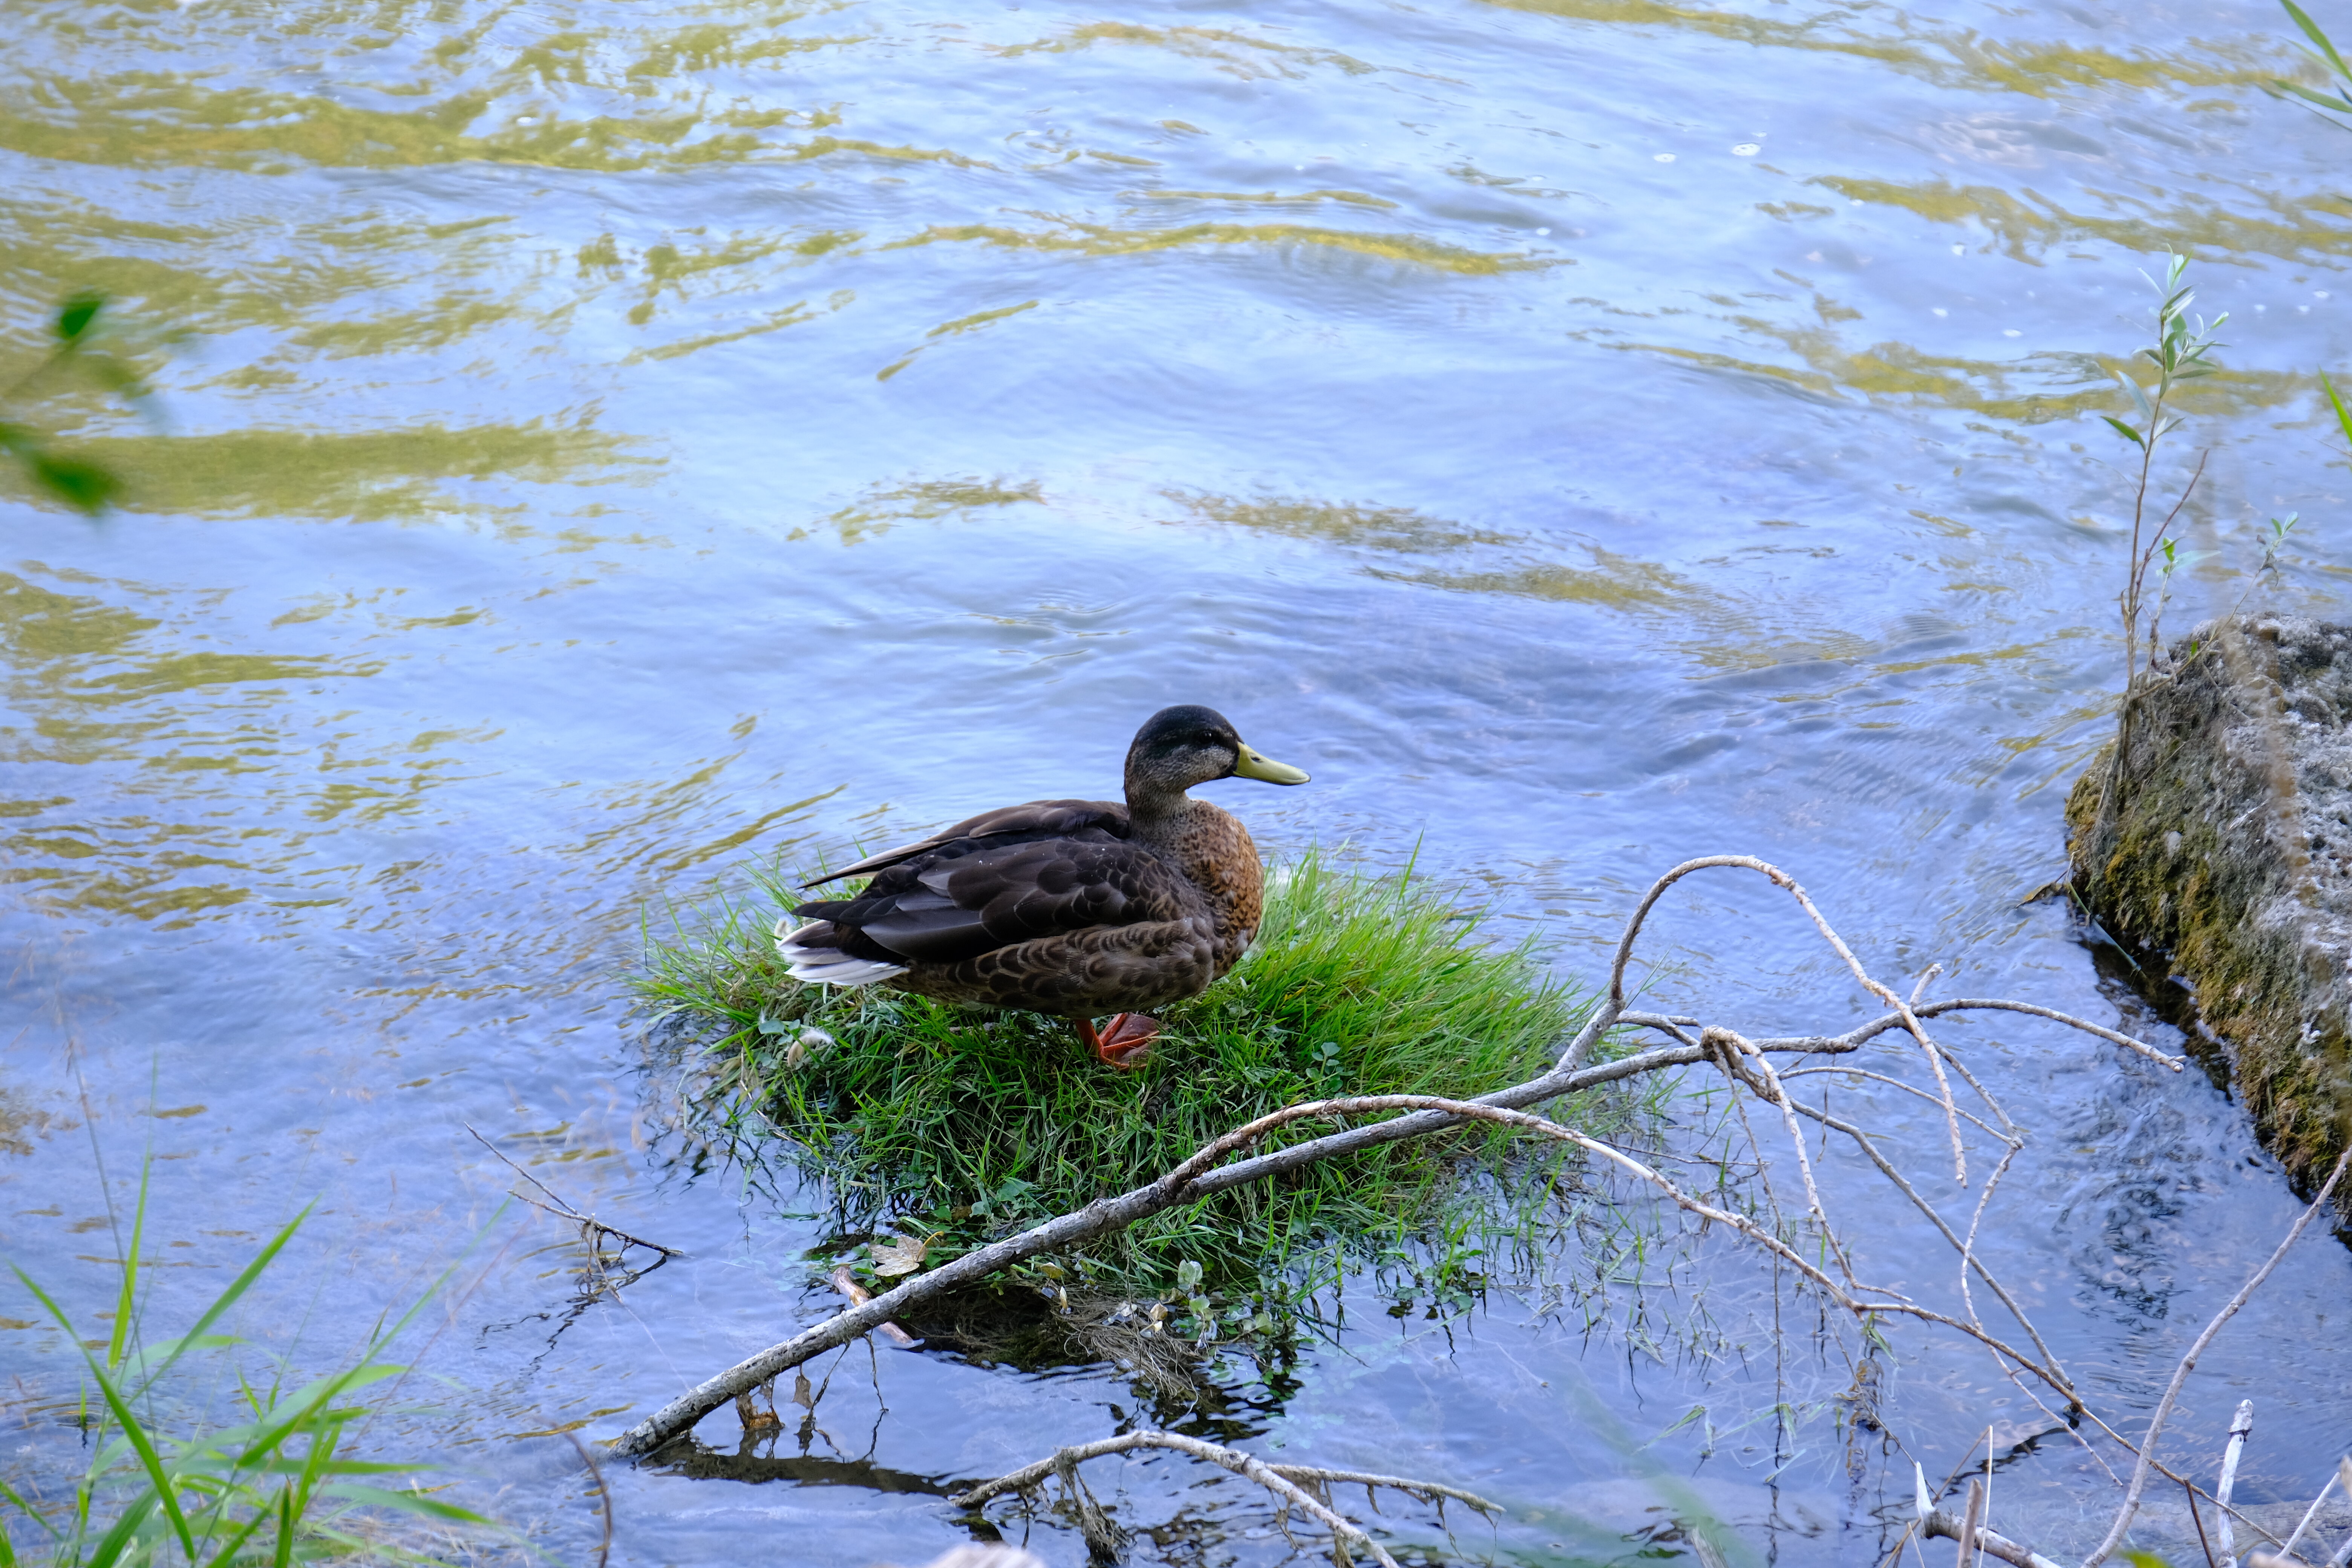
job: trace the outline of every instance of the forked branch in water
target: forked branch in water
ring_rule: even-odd
[[[1239,1449],[1161,1431],[1136,1431],[1086,1444],[1066,1447],[1029,1466],[976,1486],[949,1500],[955,1506],[974,1510],[1004,1492],[1027,1493],[1053,1475],[1067,1475],[1076,1465],[1099,1457],[1147,1447],[1171,1450],[1219,1466],[1257,1484],[1282,1500],[1286,1512],[1294,1508],[1322,1522],[1342,1542],[1360,1547],[1387,1568],[1398,1568],[1394,1560],[1373,1537],[1306,1489],[1305,1485],[1350,1484],[1400,1490],[1440,1506],[1449,1498],[1487,1513],[1500,1512],[1500,1505],[1469,1492],[1436,1483],[1404,1478],[1303,1466],[1270,1464]]]

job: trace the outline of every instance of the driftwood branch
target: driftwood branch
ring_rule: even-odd
[[[1295,1508],[1319,1521],[1339,1539],[1361,1546],[1380,1563],[1396,1568],[1394,1561],[1371,1536],[1305,1489],[1308,1485],[1347,1484],[1394,1489],[1442,1506],[1444,1500],[1457,1500],[1489,1515],[1502,1511],[1498,1504],[1470,1492],[1434,1482],[1381,1474],[1305,1466],[1270,1464],[1239,1449],[1163,1431],[1135,1431],[1090,1443],[1067,1447],[1023,1468],[982,1483],[949,1499],[954,1506],[974,1510],[1003,1493],[1028,1493],[1053,1475],[1066,1475],[1075,1465],[1100,1457],[1143,1448],[1167,1449],[1219,1466],[1256,1483],[1282,1500],[1286,1512]]]
[[[1984,1554],[2020,1568],[2061,1568],[2060,1564],[2019,1543],[1979,1525],[1974,1531],[1974,1542]],[[1964,1540],[1965,1520],[1944,1509],[1931,1509],[1920,1521],[1919,1532],[1923,1537]]]
[[[1167,1449],[1217,1465],[1259,1485],[1282,1500],[1286,1512],[1294,1508],[1322,1522],[1340,1541],[1359,1545],[1386,1568],[1398,1568],[1394,1559],[1367,1532],[1308,1492],[1298,1483],[1340,1481],[1393,1488],[1428,1499],[1453,1498],[1486,1511],[1498,1511],[1498,1505],[1458,1489],[1406,1479],[1289,1466],[1272,1466],[1241,1450],[1167,1432],[1136,1431],[1091,1443],[1067,1447],[1025,1468],[980,1484],[949,1500],[955,1506],[974,1510],[1003,1492],[1029,1492],[1053,1475],[1067,1473],[1075,1465],[1100,1457],[1145,1447]]]
[[[856,1279],[848,1265],[844,1263],[835,1268],[828,1280],[837,1291],[856,1305],[863,1305],[873,1299],[870,1291]],[[919,1343],[917,1337],[894,1321],[884,1321],[879,1326],[879,1331],[900,1346],[910,1347]]]
[[[2280,1262],[2318,1212],[2325,1207],[2352,1159],[2352,1148],[2347,1149],[2309,1206],[2299,1215],[2279,1246],[2214,1316],[2180,1360],[2149,1422],[2124,1500],[2105,1538],[2084,1562],[2083,1568],[2096,1568],[2117,1548],[2137,1513],[2152,1463],[2157,1441],[2190,1371],[2220,1330],[2241,1309]]]

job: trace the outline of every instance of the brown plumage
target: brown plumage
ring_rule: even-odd
[[[1139,730],[1126,759],[1125,802],[1045,800],[982,813],[928,838],[866,859],[805,885],[870,874],[866,889],[852,897],[797,905],[793,915],[811,922],[776,935],[795,977],[824,984],[881,984],[943,1000],[1072,1017],[1088,1047],[1112,1066],[1134,1067],[1160,1026],[1139,1011],[1197,994],[1233,967],[1253,939],[1263,910],[1263,868],[1247,830],[1230,815],[1185,791],[1215,779],[1240,775],[1285,784],[1307,783],[1307,773],[1258,756],[1213,710],[1189,705],[1160,710]],[[1090,1020],[1103,1012],[1122,1015],[1098,1037]]]

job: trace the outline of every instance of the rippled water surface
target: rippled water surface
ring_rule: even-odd
[[[1885,974],[1945,964],[1952,994],[2015,994],[2180,1040],[2106,979],[2062,910],[2019,901],[2062,866],[2060,807],[2120,674],[2111,620],[2129,503],[2105,370],[2140,340],[2150,254],[2183,248],[2230,344],[2182,438],[2211,447],[2176,618],[2234,602],[2269,515],[2305,518],[2275,601],[2325,613],[2352,557],[2314,373],[2346,362],[2347,135],[2261,90],[2299,60],[2270,5],[1676,5],[1637,0],[929,5],[57,4],[1,9],[0,196],[8,361],[28,366],[55,300],[96,286],[160,336],[163,429],[66,388],[18,407],[129,473],[131,506],[95,528],[8,491],[0,576],[0,938],[7,955],[1,1235],[102,1332],[116,1255],[104,1224],[152,1152],[158,1312],[185,1309],[307,1200],[320,1208],[248,1333],[322,1358],[474,1244],[383,1447],[440,1458],[561,1562],[593,1552],[594,1510],[560,1429],[608,1437],[686,1385],[829,1311],[797,1258],[816,1234],[786,1189],[666,1132],[677,1074],[625,1014],[641,914],[706,895],[748,856],[809,854],[1033,795],[1105,793],[1137,720],[1167,700],[1211,701],[1314,786],[1218,793],[1276,850],[1339,841],[1472,883],[1506,934],[1537,923],[1565,973],[1589,976],[1641,885],[1685,855],[1739,849],[1791,868]],[[1423,1473],[1506,1501],[1458,1550],[1507,1563],[1675,1552],[1676,1477],[1740,1527],[1749,1560],[1866,1561],[1909,1468],[1872,1443],[1858,1483],[1827,1413],[1771,1489],[1769,1300],[1729,1253],[1715,1313],[1746,1351],[1708,1372],[1500,1292],[1467,1321],[1393,1320],[1365,1297],[1286,1390],[1242,1389],[1220,1429],[1297,1459]],[[1986,1245],[2103,1412],[2140,1421],[2188,1338],[2281,1235],[2298,1205],[2225,1091],[2037,1026],[1951,1030],[2032,1131]],[[939,1494],[1070,1439],[1168,1418],[1109,1367],[1038,1373],[890,1351],[842,1374],[810,1458],[706,1421],[702,1459],[614,1476],[623,1563],[917,1561],[965,1536]],[[2306,1499],[2352,1436],[2352,1262],[2314,1237],[2200,1364],[2176,1450],[2208,1473],[2231,1405],[2255,1397],[2254,1496]],[[1863,999],[1769,889],[1723,882],[1668,900],[1654,996],[1763,1029],[1845,1025]],[[1294,1561],[1261,1496],[1156,1460],[1097,1478],[1144,1562]],[[1979,1352],[1901,1330],[1887,1419],[1934,1473],[2025,1405]],[[510,1183],[469,1125],[583,1205],[693,1255],[567,1321],[576,1251],[559,1225],[498,1205]],[[72,1460],[61,1337],[0,1326],[20,1479]],[[2046,1439],[2001,1471],[2005,1517],[2074,1551],[2106,1483],[2080,1445]],[[1826,1175],[1888,1277],[1944,1300],[1953,1279],[1863,1169]],[[1941,1117],[1893,1093],[1852,1100],[1928,1168]],[[1846,1379],[1790,1336],[1787,1386],[1825,1402]],[[1057,1565],[1086,1554],[1062,1520],[1028,1537]],[[1401,1541],[1443,1542],[1408,1506]]]

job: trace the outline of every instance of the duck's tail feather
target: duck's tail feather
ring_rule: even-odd
[[[824,942],[838,930],[828,921],[817,921],[787,930],[792,916],[779,921],[772,929],[778,952],[788,963],[791,976],[806,983],[849,986],[870,984],[907,973],[906,965],[858,957]]]

